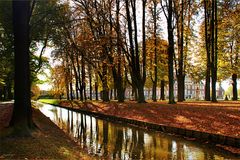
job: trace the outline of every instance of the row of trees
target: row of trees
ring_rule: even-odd
[[[197,82],[205,79],[205,100],[216,101],[216,82],[224,80],[231,76],[233,87],[233,99],[237,100],[237,76],[239,72],[239,21],[237,17],[239,10],[239,2],[232,0],[224,0],[220,1],[208,0],[199,1],[191,0],[144,0],[140,1],[132,0],[75,0],[70,3],[55,1],[32,1],[31,17],[29,22],[30,26],[30,65],[32,73],[31,80],[33,85],[36,80],[36,74],[40,72],[46,61],[43,54],[47,46],[51,46],[55,48],[52,55],[59,63],[53,70],[52,81],[56,84],[55,91],[62,96],[63,89],[68,99],[76,98],[82,100],[87,99],[86,88],[90,90],[90,100],[94,89],[98,100],[98,92],[101,91],[103,101],[109,101],[109,93],[112,88],[119,102],[124,101],[125,88],[131,86],[135,97],[140,102],[144,102],[144,87],[152,84],[152,98],[155,102],[157,85],[161,87],[161,99],[165,99],[164,94],[164,87],[168,82],[169,92],[169,103],[174,103],[173,85],[176,79],[178,86],[178,91],[177,95],[178,101],[183,101],[185,97],[184,92],[185,77],[188,75]],[[1,65],[6,66],[0,68],[0,99],[12,99],[13,77],[13,33],[11,25],[11,1],[3,1],[0,6],[5,12],[1,16],[0,30],[1,34]],[[168,40],[163,40],[163,30],[165,21],[167,26]],[[36,54],[37,49],[41,52]]]
[[[15,125],[15,131],[24,134],[33,126],[31,116],[30,86],[36,81],[36,75],[44,65],[46,61],[42,55],[48,45],[53,45],[56,50],[52,54],[61,64],[55,69],[59,76],[55,76],[56,84],[64,84],[68,99],[73,99],[72,94],[75,87],[76,97],[82,100],[86,99],[86,85],[88,84],[92,93],[92,83],[95,82],[95,92],[98,93],[98,85],[101,84],[103,101],[109,101],[109,82],[113,81],[113,87],[116,91],[118,102],[124,101],[124,90],[127,85],[131,86],[138,102],[145,102],[144,95],[144,87],[148,77],[152,81],[153,89],[153,100],[156,100],[156,92],[157,82],[161,79],[161,88],[164,88],[164,83],[168,80],[169,92],[169,103],[175,103],[173,94],[174,74],[176,74],[178,85],[178,101],[184,101],[184,80],[187,69],[191,72],[195,64],[188,60],[189,55],[194,51],[189,48],[193,46],[195,30],[194,25],[200,7],[204,9],[204,19],[200,28],[200,37],[199,44],[205,44],[199,51],[199,60],[206,60],[204,76],[206,80],[205,99],[216,101],[216,89],[215,85],[217,80],[223,80],[230,75],[232,76],[233,92],[233,99],[237,100],[237,76],[239,72],[239,13],[239,2],[234,0],[223,0],[218,2],[214,0],[204,0],[200,2],[192,0],[160,0],[142,0],[140,4],[137,0],[76,0],[69,4],[62,1],[0,1],[0,7],[5,11],[0,14],[1,45],[0,49],[1,59],[0,96],[10,100],[13,96],[11,91],[14,83],[14,93],[15,103],[11,125]],[[160,13],[164,14],[167,22],[168,42],[162,40],[159,30],[161,29]],[[39,43],[42,47],[39,55],[34,54],[38,48]],[[211,76],[212,96],[210,96],[210,78]],[[163,78],[168,74],[168,79]],[[63,82],[57,80],[63,78]]]
[[[159,1],[155,0],[142,0],[140,4],[137,0],[75,0],[62,15],[65,22],[53,40],[56,49],[53,56],[63,64],[57,66],[63,68],[62,77],[66,77],[63,85],[67,93],[67,98],[71,99],[75,88],[75,92],[76,98],[82,100],[86,99],[86,86],[89,85],[91,97],[93,92],[92,89],[94,84],[97,99],[98,88],[101,86],[103,101],[109,101],[109,92],[110,88],[116,91],[116,97],[121,103],[124,99],[124,91],[127,86],[131,86],[136,98],[139,102],[144,102],[144,86],[148,80],[152,85],[153,100],[156,101],[156,92],[157,84],[161,83],[161,99],[164,99],[164,86],[166,81],[168,81],[169,93],[169,103],[174,103],[174,82],[176,77],[178,88],[178,101],[183,101],[185,97],[184,92],[185,77],[187,74],[198,75],[197,77],[191,76],[196,81],[205,80],[205,100],[209,100],[216,101],[216,82],[224,80],[232,75],[233,86],[234,88],[233,99],[237,101],[237,75],[239,72],[239,27],[237,17],[239,10],[239,3],[233,0],[223,1],[205,0],[200,2],[192,0],[191,1],[181,0],[176,1],[166,0]],[[165,18],[167,20],[168,43],[162,39],[161,30]],[[195,70],[197,62],[205,65],[206,70]],[[192,56],[199,57],[195,63],[189,58]],[[227,17],[232,17],[233,22],[229,25]],[[197,42],[200,46],[193,49]],[[198,31],[197,24],[201,24]],[[199,23],[196,21],[202,16]],[[229,66],[229,61],[231,64],[231,69]]]

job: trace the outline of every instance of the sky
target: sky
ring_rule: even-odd
[[[44,69],[44,71],[46,75],[42,74],[38,74],[37,76],[39,80],[45,81],[49,78],[47,77],[51,77],[51,74],[49,69]],[[42,55],[45,57],[49,58],[50,65],[52,66],[53,62],[52,63],[51,53],[53,49],[48,47],[45,50],[44,54]],[[37,85],[40,89],[41,90],[51,90],[52,86],[49,82],[46,82],[42,84],[37,84]],[[36,54],[39,55],[41,50],[41,46],[37,46],[39,47],[39,49]]]

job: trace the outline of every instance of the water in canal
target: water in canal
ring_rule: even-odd
[[[185,159],[194,160],[212,160],[235,159],[232,155],[228,155],[215,150],[206,145],[201,145],[195,142],[186,140],[175,136],[171,136],[164,133],[143,130],[138,128],[106,121],[87,115],[51,105],[39,103],[40,107],[40,111],[52,120],[56,124],[66,132],[79,143],[81,147],[87,150],[89,154],[95,155],[102,159],[124,159],[122,160],[134,159],[138,160],[143,159],[149,160],[153,159],[170,160],[168,159],[181,160]]]

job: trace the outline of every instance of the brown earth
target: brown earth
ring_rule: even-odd
[[[99,102],[86,102],[82,103],[78,101],[71,102],[67,101],[61,101],[59,105],[94,112],[125,118],[137,120],[152,123],[175,127],[182,128],[204,132],[212,134],[217,134],[236,138],[240,138],[240,101],[220,101],[217,103],[208,102],[204,101],[186,102],[179,102],[176,104],[169,104],[165,101],[166,102],[151,102],[140,104],[133,101],[127,101],[123,103],[111,102],[107,103]],[[240,154],[240,148],[222,145],[215,145],[221,148],[236,154]]]
[[[128,101],[123,103],[112,102],[108,103],[98,102],[87,102],[83,103],[76,101],[72,103],[65,101],[59,103],[63,106],[68,106],[85,110],[102,113],[107,115],[111,115],[115,116],[147,122],[169,126],[205,132],[223,135],[238,138],[240,138],[240,101],[221,101],[217,103],[206,102],[202,101],[196,102],[179,102],[176,104],[167,104],[167,102],[152,102],[140,104],[132,101]]]
[[[175,104],[167,104],[167,102],[150,102],[141,104],[131,101],[129,101],[122,103],[113,102],[105,103],[97,101],[87,102],[82,103],[78,101],[71,102],[67,101],[61,101],[59,105],[76,108],[81,110],[85,110],[126,118],[138,120],[158,124],[182,128],[223,135],[238,138],[240,138],[240,101],[221,101],[217,103],[205,102],[183,102]],[[54,124],[48,119],[37,111],[35,109],[33,113],[34,121],[40,129],[40,132],[35,133],[34,136],[41,140],[35,143],[35,147],[42,147],[43,153],[35,155],[36,159],[44,159],[48,156],[50,157],[62,153],[62,158],[67,157],[63,153],[71,153],[73,158],[74,159],[80,155],[76,153],[82,150],[72,141]],[[0,128],[1,132],[8,125],[11,115],[12,107],[8,105],[0,105]],[[10,140],[6,140],[3,144],[1,139],[0,146],[0,159],[6,157],[12,156],[18,157],[18,156],[22,157],[23,155],[19,155],[18,149],[14,148],[17,151],[13,154],[6,151],[2,152],[3,145],[7,145],[11,147],[18,146]],[[240,149],[223,146],[223,148],[232,152],[240,154]],[[68,148],[67,151],[59,151],[59,146],[63,146],[68,143],[68,147],[62,147],[64,148]],[[47,145],[49,145],[53,148],[53,154],[47,154],[49,153]],[[46,145],[38,144],[42,141],[46,141]],[[27,153],[24,156],[28,156],[29,151],[23,151]],[[89,157],[81,153],[81,157],[83,155],[89,159]],[[61,142],[61,144],[54,143],[56,141]],[[46,139],[50,136],[50,140]],[[9,145],[11,143],[14,145]]]
[[[37,129],[31,133],[31,137],[6,137],[11,129],[7,128],[12,112],[12,108],[13,108],[11,104],[0,105],[0,159],[70,159],[74,160],[81,159],[85,160],[96,159],[86,153],[72,140],[60,129],[49,119],[44,116],[39,110],[33,109],[33,119],[38,129]]]

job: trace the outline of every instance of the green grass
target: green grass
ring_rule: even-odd
[[[61,100],[57,99],[40,99],[37,101],[44,103],[52,104],[55,105],[59,105],[59,104]]]

